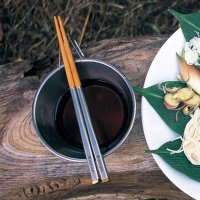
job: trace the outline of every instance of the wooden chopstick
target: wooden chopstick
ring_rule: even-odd
[[[62,36],[60,32],[59,25],[56,17],[54,15],[54,20],[60,48],[61,49],[61,53],[63,60],[66,74],[71,93],[74,106],[77,119],[80,131],[84,149],[90,172],[92,179],[92,183],[94,184],[99,182],[99,178],[95,163],[95,162],[90,144],[86,129],[84,120],[82,116],[82,112],[79,103],[78,96],[75,89],[75,85],[72,74],[71,75],[71,70],[67,56],[63,42],[63,40]]]
[[[85,123],[87,130],[94,155],[99,172],[102,182],[107,182],[108,180],[107,172],[106,169],[100,150],[95,134],[94,130],[92,125],[90,116],[86,101],[84,95],[82,91],[81,84],[79,77],[72,54],[66,35],[60,16],[59,15],[58,19],[61,31],[61,33],[64,44],[65,51],[67,55],[67,58],[69,62],[69,66],[71,70],[72,75],[76,89],[77,94],[79,99],[80,105]]]
[[[58,16],[58,19],[60,27],[61,33],[64,43],[64,45],[68,61],[69,61],[69,66],[71,70],[72,75],[75,85],[76,89],[77,88],[81,87],[81,84],[78,74],[75,64],[72,54],[69,44],[68,40],[67,40],[65,31],[63,26],[62,21],[60,16]]]
[[[82,91],[81,84],[79,77],[72,54],[66,34],[60,16],[58,16],[58,19],[64,43],[67,56],[71,70],[75,85],[78,96],[80,101],[79,100],[80,104],[82,110],[83,116],[88,133],[90,141],[94,155],[99,172],[102,182],[106,182],[108,181],[108,177],[106,169],[101,153],[96,137],[93,126],[91,122],[91,120],[89,112],[86,101],[84,95]]]
[[[70,89],[74,88],[75,87],[73,77],[71,75],[71,71],[69,67],[66,67],[70,65],[69,64],[66,54],[64,46],[62,39],[61,32],[60,34],[59,27],[56,17],[54,15],[54,20],[56,28],[57,35],[59,43],[59,44],[61,51],[62,56],[64,65],[67,78]]]

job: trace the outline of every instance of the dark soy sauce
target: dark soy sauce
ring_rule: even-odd
[[[118,136],[121,132],[125,125],[126,117],[126,111],[127,107],[125,99],[123,93],[117,88],[113,85],[104,81],[98,80],[82,80],[82,86],[83,90],[89,110],[92,122],[98,142],[101,147],[105,147],[113,142]],[[66,140],[74,146],[78,148],[83,148],[79,129],[71,97],[70,91],[68,90],[61,99],[57,106],[56,119],[56,125],[59,132],[62,136],[64,140]]]

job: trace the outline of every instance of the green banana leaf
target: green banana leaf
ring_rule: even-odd
[[[158,87],[158,85],[153,85],[153,86],[146,88],[133,87],[135,91],[139,93],[144,96],[149,103],[155,110],[168,126],[174,131],[180,135],[183,135],[184,131],[186,125],[190,119],[190,117],[185,115],[181,112],[178,113],[178,121],[176,121],[176,115],[177,111],[171,110],[166,109],[163,103],[164,99],[164,93]],[[153,153],[158,155],[166,162],[172,167],[180,172],[196,181],[200,182],[200,166],[193,165],[187,158],[183,152],[177,154],[171,154],[167,149],[177,150],[180,148],[182,141],[180,140],[175,140],[166,143],[156,150],[146,150],[145,153]],[[190,41],[194,37],[200,35],[200,13],[184,14],[179,13],[171,9],[168,11],[178,19],[183,33],[186,41]],[[186,84],[182,83],[178,81],[167,82],[168,87],[186,87]],[[163,86],[167,83],[164,81]]]
[[[155,110],[168,126],[174,131],[180,135],[183,135],[185,127],[187,123],[190,119],[190,117],[185,115],[180,111],[178,114],[178,121],[176,121],[176,115],[177,111],[172,110],[168,110],[164,105],[163,103],[164,99],[164,93],[158,87],[158,85],[153,85],[153,86],[146,88],[133,87],[135,92],[137,92],[144,96],[149,103]],[[183,88],[181,87],[186,87],[186,84],[179,81],[170,81],[168,82],[163,82],[162,85],[164,85],[167,83],[167,87],[178,87]]]
[[[170,8],[169,7],[169,12],[173,15],[178,19],[183,33],[185,37],[186,41],[190,41],[192,38],[196,36],[197,38],[197,33],[195,32],[199,32],[200,34],[200,12],[196,13],[186,14],[182,14],[177,12]]]
[[[173,150],[177,150],[180,148],[182,141],[180,140],[174,140],[176,141],[171,141],[166,143],[156,150],[146,150],[145,153],[153,153],[158,155],[166,162],[172,167],[182,173],[196,181],[200,182],[200,166],[194,165],[191,163],[190,162],[185,155],[184,152],[174,154],[170,154],[170,152],[166,149],[168,148]]]

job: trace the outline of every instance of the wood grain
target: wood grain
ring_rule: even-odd
[[[91,181],[87,165],[86,163],[76,163],[61,159],[51,153],[41,144],[33,127],[31,116],[31,108],[34,95],[41,81],[46,75],[50,71],[56,67],[56,64],[39,67],[25,61],[23,61],[0,66],[0,131],[0,199],[60,199],[115,199],[162,200],[166,199],[173,200],[187,200],[191,198],[182,192],[169,181],[157,166],[151,155],[146,155],[142,152],[148,148],[143,133],[141,121],[140,97],[136,95],[137,101],[137,112],[135,124],[130,135],[123,145],[111,155],[105,159],[110,179],[110,182],[103,184],[91,185]],[[151,62],[159,49],[168,37],[142,37],[130,40],[124,39],[102,41],[84,51],[88,57],[95,58],[111,63],[126,75],[133,85],[138,85],[142,86],[147,72]]]

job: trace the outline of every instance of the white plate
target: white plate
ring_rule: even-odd
[[[163,81],[176,80],[177,74],[179,73],[179,69],[177,60],[176,56],[176,52],[180,53],[184,45],[185,41],[184,37],[182,33],[181,29],[177,30],[165,43],[159,51],[153,61],[147,74],[145,82],[143,87],[148,87]],[[164,143],[176,138],[178,135],[169,128],[159,116],[156,112],[149,104],[143,96],[142,101],[142,120],[145,137],[150,150],[159,148]],[[200,183],[191,179],[177,171],[171,167],[157,155],[152,155],[160,168],[163,172],[170,180],[172,182],[185,193],[194,198],[200,200]]]

